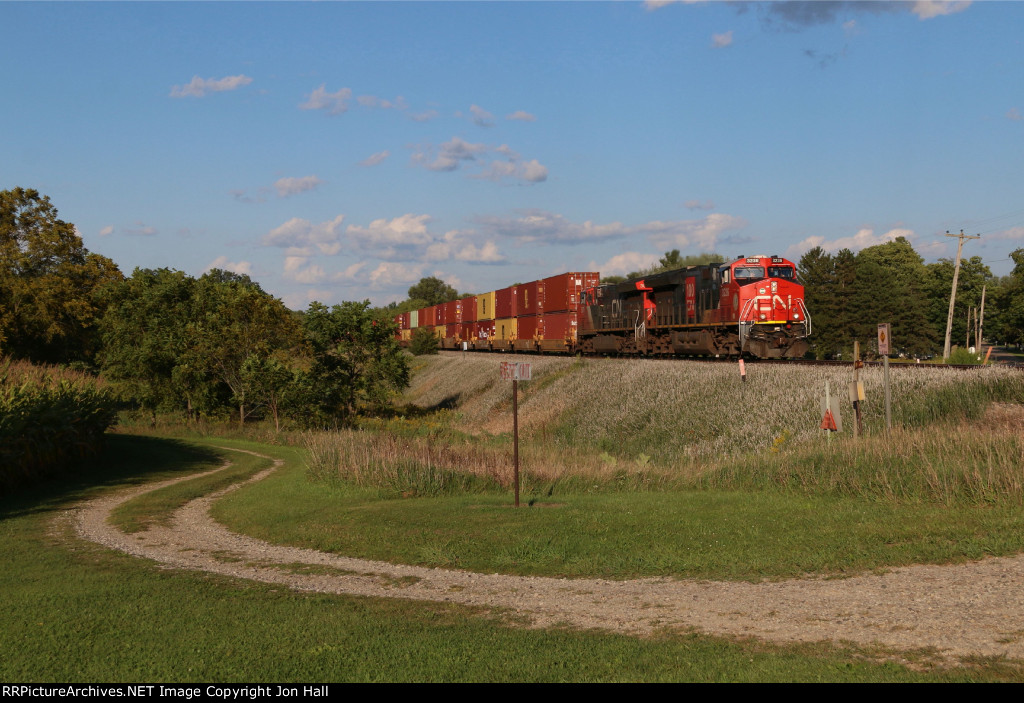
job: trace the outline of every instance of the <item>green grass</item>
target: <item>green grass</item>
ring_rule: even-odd
[[[929,502],[907,503],[838,495],[807,495],[784,490],[763,491],[679,490],[661,492],[600,490],[594,492],[523,496],[524,508],[512,509],[512,494],[491,491],[467,495],[400,498],[374,488],[309,481],[298,464],[289,467],[216,503],[213,515],[236,530],[274,542],[299,545],[352,556],[402,563],[532,575],[621,578],[652,576],[741,580],[782,579],[812,573],[844,574],[914,563],[940,563],[1014,553],[1024,548],[1024,516],[1016,504],[951,507]]]
[[[94,468],[100,487],[56,482],[0,500],[0,590],[5,596],[0,618],[0,679],[9,682],[102,682],[531,681],[940,681],[1021,680],[1020,670],[1002,661],[982,661],[976,667],[916,672],[891,662],[874,663],[886,654],[827,645],[779,646],[686,634],[643,638],[555,629],[536,632],[506,624],[503,615],[441,604],[296,593],[277,587],[192,572],[167,569],[81,541],[66,530],[53,530],[54,521],[72,502],[121,486],[207,468],[221,459],[205,447],[173,441],[122,436],[110,438],[108,451]],[[294,460],[294,449],[268,448],[267,452]]]

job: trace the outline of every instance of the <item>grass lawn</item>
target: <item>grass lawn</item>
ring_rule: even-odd
[[[0,678],[6,682],[269,681],[925,681],[1017,680],[1021,672],[1005,663],[986,661],[976,667],[936,671],[912,671],[893,663],[876,663],[864,656],[878,654],[823,645],[786,647],[692,635],[668,635],[646,638],[563,630],[528,631],[502,622],[501,615],[436,604],[294,593],[274,586],[163,568],[80,540],[53,522],[70,504],[117,487],[219,465],[223,458],[200,444],[140,437],[112,436],[109,449],[88,480],[67,479],[0,499],[0,537],[4,544],[0,577],[5,606],[0,612]],[[253,501],[268,486],[284,490],[271,503],[277,505],[320,494],[325,499],[313,505],[295,504],[303,525],[325,505],[371,500],[306,483],[300,469],[292,466],[262,485],[243,492]],[[522,512],[514,516],[570,514],[564,507]],[[267,446],[267,452],[294,460],[294,450]],[[510,515],[514,511],[494,507],[491,514]],[[145,510],[160,513],[163,507],[151,505]]]
[[[287,466],[265,480],[225,497],[214,506],[214,516],[234,529],[270,541],[390,562],[531,575],[618,578],[657,576],[755,581],[796,577],[809,573],[845,574],[914,563],[940,563],[1016,553],[1024,548],[1024,514],[1014,502],[949,507],[929,502],[896,502],[853,496],[812,495],[770,490],[575,491],[523,498],[524,507],[513,509],[511,494],[488,491],[468,494],[405,498],[372,488],[308,480],[296,449],[272,449],[290,458]]]

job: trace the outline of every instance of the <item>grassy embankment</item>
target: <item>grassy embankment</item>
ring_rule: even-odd
[[[206,470],[222,463],[226,453],[197,444],[145,437],[113,436],[106,456],[89,468],[94,481],[50,483],[0,500],[0,537],[6,546],[0,558],[0,585],[5,605],[0,615],[0,678],[8,682],[85,682],[536,681],[928,681],[1015,680],[1020,674],[1014,667],[990,659],[968,668],[916,672],[891,662],[877,663],[886,653],[825,645],[781,646],[684,634],[640,638],[564,630],[527,630],[505,622],[502,614],[440,604],[295,593],[278,587],[177,570],[157,569],[150,563],[77,540],[58,516],[74,502],[118,487]],[[266,452],[290,462],[296,458],[291,448],[265,447]]]

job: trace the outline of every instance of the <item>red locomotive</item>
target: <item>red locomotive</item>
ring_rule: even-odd
[[[579,326],[579,348],[584,353],[713,355],[718,356],[738,356],[745,353],[758,358],[801,358],[808,349],[806,338],[811,330],[811,321],[805,305],[803,287],[797,282],[794,263],[777,256],[740,257],[729,265],[718,263],[667,271],[617,284],[600,285],[585,291]]]
[[[667,271],[617,284],[599,284],[599,273],[568,273],[396,316],[399,340],[407,344],[415,328],[428,327],[442,349],[658,355],[754,356],[760,358],[799,358],[807,351],[811,322],[804,301],[803,287],[797,282],[794,263],[778,256],[742,257],[729,264],[717,263]]]

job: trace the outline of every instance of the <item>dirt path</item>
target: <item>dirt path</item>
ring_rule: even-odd
[[[712,634],[755,637],[778,642],[844,641],[898,650],[935,649],[934,659],[954,662],[977,654],[1024,660],[1024,556],[992,559],[957,566],[916,566],[846,579],[804,579],[760,584],[660,579],[625,581],[523,577],[415,567],[349,558],[311,550],[274,545],[229,531],[209,518],[209,505],[225,491],[194,500],[177,512],[171,526],[128,535],[111,526],[106,518],[116,506],[141,493],[175,482],[170,480],[95,500],[76,509],[71,516],[79,534],[86,539],[173,567],[200,570],[316,592],[439,601],[509,609],[538,627],[561,624],[643,635],[661,630],[694,629]],[[273,467],[250,480],[262,479]]]

